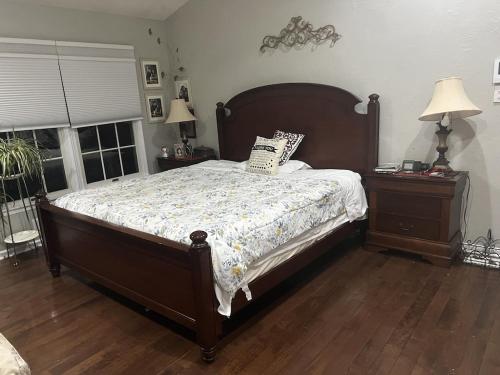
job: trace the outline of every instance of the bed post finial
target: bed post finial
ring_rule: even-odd
[[[191,232],[190,238],[192,242],[192,247],[197,248],[201,248],[205,247],[206,244],[207,246],[206,240],[207,236],[208,236],[206,232],[202,231],[196,231],[192,233]]]
[[[215,359],[217,339],[217,313],[216,308],[212,261],[211,254],[211,249],[206,241],[207,237],[207,233],[203,231],[194,231],[190,236],[192,243],[190,250],[193,283],[195,292],[196,326],[197,342],[200,347],[202,359],[206,362],[211,362]]]
[[[35,203],[38,204],[48,202],[47,194],[45,191],[41,190],[36,193],[35,194]]]
[[[380,96],[378,94],[374,93],[370,95],[369,94],[370,103],[374,103],[379,101],[378,100]]]
[[[368,104],[368,116],[369,138],[368,156],[367,165],[367,169],[365,173],[371,172],[378,164],[379,133],[379,123],[380,111],[379,94],[374,93],[368,96],[370,100]]]

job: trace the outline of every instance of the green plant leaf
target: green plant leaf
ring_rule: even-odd
[[[0,157],[1,177],[4,178],[20,173],[22,173],[28,176],[40,179],[43,173],[43,166],[44,154],[43,150],[39,150],[33,142],[25,139],[15,137],[9,140],[0,139]]]

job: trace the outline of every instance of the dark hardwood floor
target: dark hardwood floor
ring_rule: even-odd
[[[189,333],[151,312],[144,312],[140,307],[94,284],[87,282],[66,269],[60,279],[52,279],[45,267],[43,256],[30,255],[23,260],[19,269],[15,270],[6,261],[0,262],[0,330],[13,344],[30,365],[34,374],[168,374],[172,373],[193,374],[309,374],[500,374],[500,273],[469,266],[457,265],[447,269],[406,258],[369,253],[352,244],[331,255],[327,255],[282,287],[279,293],[271,293],[254,308],[230,320],[229,332],[219,349],[215,363],[208,365],[201,362],[197,346]]]

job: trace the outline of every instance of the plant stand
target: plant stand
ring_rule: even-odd
[[[6,243],[7,257],[11,259],[10,252],[11,247],[13,251],[13,261],[12,263],[15,268],[20,264],[17,257],[16,246],[26,244],[33,242],[34,250],[38,252],[38,248],[35,240],[40,236],[37,230],[24,230],[26,231],[21,231],[8,236],[4,240],[5,245]]]
[[[17,174],[12,176],[0,177],[1,185],[1,197],[0,214],[1,214],[3,241],[6,244],[7,258],[10,259],[13,267],[18,267],[20,263],[17,256],[17,250],[20,245],[24,245],[33,242],[34,250],[38,250],[36,239],[40,237],[40,231],[39,226],[33,205],[29,196],[24,196],[23,192],[22,185],[27,194],[28,190],[24,174]],[[6,181],[15,181],[17,188],[19,197],[19,201],[22,205],[29,229],[23,229],[16,228],[17,232],[14,232],[11,217],[11,209],[9,206],[16,204],[16,200],[7,194],[5,186]],[[11,258],[11,249],[13,254]]]

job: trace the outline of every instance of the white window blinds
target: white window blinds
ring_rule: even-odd
[[[25,40],[6,38],[0,38],[0,132],[16,130],[24,130],[55,127],[69,127],[69,122],[59,70],[55,41]]]
[[[68,110],[72,127],[78,127],[130,120],[136,120],[142,118],[142,112],[140,104],[137,76],[133,47],[120,45],[106,45],[87,43],[56,42],[57,49],[59,56],[61,74],[64,85]]]

